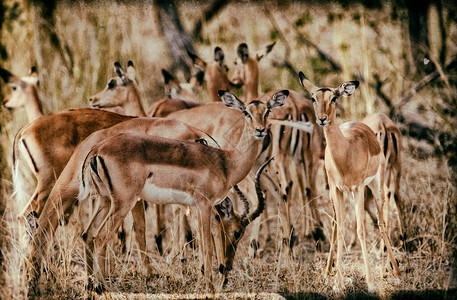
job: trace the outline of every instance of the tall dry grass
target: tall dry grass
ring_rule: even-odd
[[[351,79],[354,73],[363,75],[366,80],[354,96],[340,101],[341,120],[360,120],[369,111],[388,111],[369,85],[377,75],[384,83],[383,91],[393,100],[398,99],[411,87],[412,79],[405,75],[405,48],[400,21],[391,18],[391,6],[375,11],[358,6],[345,9],[336,4],[321,5],[302,3],[290,3],[269,9],[292,50],[286,58],[318,85],[334,86]],[[45,113],[86,106],[88,97],[101,89],[113,74],[112,67],[114,60],[124,64],[130,59],[134,60],[145,107],[163,95],[160,69],[171,65],[166,46],[159,32],[154,7],[149,3],[137,2],[133,4],[103,2],[91,4],[70,4],[66,2],[57,6],[57,31],[60,38],[71,49],[75,66],[72,77],[56,55],[49,54],[46,65],[40,66],[40,93]],[[397,246],[394,253],[400,262],[402,277],[398,281],[388,272],[384,272],[385,260],[378,259],[379,235],[368,218],[368,246],[374,279],[383,299],[405,290],[418,291],[443,289],[450,269],[450,254],[456,237],[455,192],[450,181],[445,161],[440,157],[418,159],[420,152],[410,139],[405,138],[401,195],[405,202],[405,212],[408,222],[408,241],[412,252],[404,252]],[[249,259],[247,237],[242,241],[225,292],[276,292],[295,297],[336,297],[333,287],[334,278],[326,279],[323,275],[327,253],[315,253],[313,243],[303,237],[303,206],[295,194],[292,216],[300,240],[294,261],[284,261],[275,244],[280,235],[278,216],[274,203],[269,209],[272,232],[271,240],[264,245],[262,256],[256,259]],[[153,246],[153,236],[148,236],[148,254],[152,256],[156,272],[148,277],[142,275],[137,250],[120,256],[115,243],[109,251],[112,263],[112,279],[109,287],[112,291],[163,293],[177,292],[190,293],[199,291],[205,286],[201,280],[197,251],[188,250],[186,262],[168,261],[158,255]],[[251,51],[259,49],[279,37],[263,10],[262,4],[233,2],[204,27],[201,41],[197,43],[199,56],[210,61],[215,45],[223,48],[229,68],[235,59],[237,44],[247,42]],[[1,299],[27,298],[26,262],[27,250],[22,221],[15,217],[19,207],[11,196],[11,146],[14,135],[27,122],[20,110],[12,112],[1,110],[2,139],[7,165],[2,171],[7,210],[1,222],[8,233],[4,249],[5,261],[3,267],[7,280],[1,291]],[[46,263],[47,275],[41,277],[46,295],[53,298],[82,298],[85,281],[83,244],[79,236],[80,228],[75,219],[68,226],[60,227]],[[3,66],[21,76],[35,62],[33,32],[29,7],[22,6],[23,11],[18,19],[10,22],[1,36],[10,56]],[[285,43],[278,42],[272,53],[261,62],[261,92],[282,88],[301,90],[297,79],[286,70],[271,67],[271,61],[283,59],[286,54]],[[436,87],[428,87],[414,97],[413,105],[407,107],[414,113],[417,106],[425,107],[422,118],[433,126],[450,129],[450,124],[433,111],[435,99],[445,99],[449,91]],[[347,282],[346,294],[367,294],[360,248],[356,247],[344,256],[343,267]],[[341,63],[344,71],[335,74],[326,62],[319,58],[315,49],[306,46],[295,37],[298,30]],[[180,2],[179,9],[184,28],[190,29],[206,4]],[[318,202],[326,232],[329,238],[332,212],[322,178],[320,178]],[[348,206],[346,226],[353,225],[352,213]],[[449,33],[456,32],[455,23],[450,23]],[[456,53],[455,42],[450,44],[450,52]],[[346,243],[352,235],[348,229]]]

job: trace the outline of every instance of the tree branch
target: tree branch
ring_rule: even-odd
[[[408,93],[399,100],[397,105],[391,109],[390,114],[391,118],[398,113],[398,112],[404,105],[408,103],[411,98],[418,92],[424,88],[425,86],[439,77],[440,77],[440,73],[438,70],[431,73],[424,77],[415,85],[410,89]],[[443,70],[448,70],[456,66],[457,66],[457,56],[452,57],[444,66]]]
[[[230,1],[231,0],[215,0],[203,13],[203,17],[196,22],[192,30],[191,31],[190,36],[194,39],[196,39],[201,33],[203,23],[205,23],[209,21],[223,9]]]

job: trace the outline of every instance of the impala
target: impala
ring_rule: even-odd
[[[212,258],[210,225],[212,208],[222,200],[231,188],[243,179],[250,171],[261,149],[262,141],[265,136],[269,110],[282,106],[288,95],[288,90],[276,93],[267,103],[255,100],[245,106],[241,101],[232,94],[224,91],[219,92],[222,101],[229,107],[236,109],[245,114],[245,126],[240,141],[234,150],[223,150],[206,146],[199,143],[192,143],[151,136],[121,134],[110,138],[94,147],[87,157],[84,165],[79,198],[84,199],[92,192],[96,192],[104,196],[105,201],[102,205],[105,209],[99,211],[87,229],[85,240],[96,249],[96,254],[102,254],[108,238],[106,231],[100,230],[105,223],[116,229],[136,202],[137,197],[153,202],[172,202],[197,206],[202,240],[201,247],[203,252],[205,276],[208,286],[212,289]],[[97,278],[101,283],[104,277],[98,272]]]
[[[22,170],[24,162],[37,179],[37,186],[32,196],[19,215],[22,216],[30,208],[36,215],[40,214],[42,209],[56,178],[62,171],[77,145],[93,132],[100,129],[106,128],[123,121],[131,119],[131,117],[124,116],[109,112],[91,109],[77,109],[43,116],[23,127],[17,134],[14,140],[13,151],[13,180],[15,187],[16,198],[22,203],[25,198],[21,168]],[[27,93],[27,91],[35,89],[33,85],[22,80],[20,89],[15,89],[14,92],[27,99],[27,103],[39,104],[40,100],[37,93]]]
[[[274,133],[270,155],[276,157],[272,166],[277,172],[276,180],[279,184],[279,191],[281,199],[279,205],[282,227],[283,242],[292,249],[297,240],[290,218],[291,199],[292,187],[295,181],[301,194],[304,208],[310,206],[311,220],[304,213],[305,235],[311,233],[316,242],[316,246],[320,250],[321,243],[325,242],[320,215],[317,209],[316,202],[317,195],[316,176],[319,169],[323,148],[321,141],[323,134],[321,128],[316,127],[310,132],[301,132],[283,126],[273,125],[271,129]],[[235,62],[234,76],[230,79],[237,84],[244,85],[246,98],[258,95],[259,73],[259,61],[273,49],[275,43],[268,45],[253,55],[249,50],[246,43],[241,43],[237,49],[238,58]],[[290,91],[288,104],[279,111],[275,111],[275,119],[291,119],[295,121],[311,121],[315,118],[312,105],[299,93]],[[258,245],[259,226],[256,226],[251,235],[252,245]],[[259,99],[266,99],[276,92],[272,91],[264,95]],[[292,170],[299,176],[295,178],[291,176]],[[290,157],[294,163],[289,166]],[[309,229],[308,223],[313,223]]]
[[[337,247],[336,267],[341,286],[344,284],[341,267],[341,260],[343,247],[344,209],[344,193],[352,197],[355,208],[357,227],[357,232],[361,245],[365,265],[366,279],[369,291],[375,291],[369,265],[364,217],[364,189],[367,185],[376,197],[377,213],[382,238],[385,244],[395,276],[399,276],[398,264],[394,257],[383,219],[383,206],[385,205],[384,182],[385,158],[382,152],[375,134],[366,124],[358,122],[348,122],[337,126],[335,108],[337,99],[343,96],[347,97],[353,94],[359,84],[358,80],[346,82],[337,88],[320,88],[311,83],[300,71],[299,76],[301,85],[311,94],[314,107],[317,124],[323,127],[326,141],[325,157],[324,161],[330,189],[330,199],[333,205],[335,217],[333,224],[332,241],[326,269],[326,276],[330,273],[333,262],[333,251],[336,243]]]
[[[146,114],[143,106],[138,87],[134,79],[133,64],[129,64],[127,73],[123,71],[119,63],[115,63],[115,71],[118,76],[109,80],[105,89],[91,97],[91,105],[98,108],[107,108],[120,107],[129,115],[145,116]],[[169,117],[170,113],[177,110],[186,111],[193,109],[180,110],[188,105],[189,101],[178,99],[163,99],[153,104],[147,116],[165,116]],[[161,245],[165,231],[165,223],[163,219],[163,207],[156,205],[156,213],[157,231],[155,236],[158,249],[162,249]],[[208,72],[205,77],[208,84],[228,81],[226,73]],[[167,72],[162,72],[166,86],[171,86],[165,90],[172,90],[176,88],[178,82],[172,75]],[[194,55],[193,57],[197,66],[202,66],[196,68],[206,69],[206,63]],[[235,119],[239,117],[239,114],[220,103],[224,110],[229,112],[228,116],[233,116],[235,112]],[[200,123],[201,117],[192,114],[191,118],[195,123],[196,119]],[[189,122],[189,124],[206,132],[207,127],[200,128],[200,125],[196,126],[193,122]],[[216,48],[217,57],[223,56],[222,50]],[[241,136],[243,121],[241,115],[239,130]],[[201,72],[194,77],[202,77]],[[223,149],[227,149],[224,144],[220,144]],[[231,120],[227,119],[227,124],[231,124]],[[232,145],[232,147],[237,144],[237,139]],[[195,109],[199,109],[197,105],[193,105]],[[180,87],[178,92],[185,90]],[[184,226],[186,219],[183,219],[184,224],[181,225]],[[176,250],[181,248],[174,246]],[[212,131],[207,132],[213,135]],[[221,141],[216,137],[217,142]],[[218,59],[223,61],[223,58]]]
[[[35,265],[38,266],[41,264],[41,256],[45,251],[47,242],[51,239],[63,215],[68,215],[77,199],[79,191],[80,173],[80,169],[87,155],[93,146],[114,135],[122,133],[131,133],[155,135],[174,139],[194,141],[204,139],[206,143],[211,146],[218,147],[211,137],[206,134],[192,127],[177,121],[165,119],[153,118],[135,118],[115,125],[111,127],[93,133],[81,143],[79,144],[63,170],[57,180],[49,195],[49,197],[38,220],[38,228],[34,239],[36,249],[32,253],[39,251],[38,255],[34,255]],[[150,273],[148,257],[144,255],[146,250],[145,223],[145,219],[143,202],[137,202],[132,211],[136,232],[135,236],[140,248],[143,261],[148,268]],[[34,270],[39,273],[40,268],[38,267]],[[158,246],[161,252],[160,242]],[[158,227],[163,224],[157,224]]]
[[[378,141],[386,159],[385,174],[385,179],[384,179],[387,189],[387,198],[389,203],[392,196],[396,205],[400,232],[400,238],[404,243],[405,237],[405,228],[406,220],[404,220],[404,204],[400,196],[401,163],[401,154],[402,136],[401,132],[394,122],[384,114],[380,113],[374,113],[365,117],[362,122],[368,125],[375,133],[378,137]],[[371,201],[372,196],[369,192],[365,205],[368,206]],[[387,228],[389,232],[389,220],[388,216],[384,216],[386,219]]]
[[[244,85],[245,89],[244,99],[254,99],[258,98],[259,74],[259,69],[258,65],[259,61],[267,55],[272,50],[276,43],[277,42],[271,43],[273,44],[268,45],[254,55],[250,54],[246,43],[242,43],[238,45],[237,52],[238,57],[235,61],[236,68],[235,69],[234,74],[231,80],[234,84],[240,85]]]
[[[205,79],[207,86],[208,91],[212,102],[220,102],[220,99],[218,95],[218,90],[229,90],[230,88],[238,86],[230,81],[227,76],[228,67],[225,65],[224,60],[225,56],[224,53],[220,47],[215,47],[214,52],[214,60],[210,62],[206,62],[202,59],[196,55],[190,52],[188,54],[192,60],[194,64],[199,68],[204,71],[205,75]],[[258,97],[253,97],[251,99],[255,99]]]
[[[198,100],[196,96],[199,89],[203,84],[205,73],[202,68],[196,67],[196,71],[191,77],[190,81],[187,83],[182,83],[177,80],[171,73],[164,69],[161,70],[164,81],[164,87],[167,98],[179,99],[183,99],[194,102]]]
[[[38,78],[38,74],[35,67],[32,67],[29,75],[21,78],[2,68],[0,68],[0,76],[4,81],[6,83],[11,86],[12,93],[3,99],[3,105],[8,109],[21,107],[25,108],[26,113],[29,123],[43,115],[41,104],[39,100],[37,87],[39,82]]]

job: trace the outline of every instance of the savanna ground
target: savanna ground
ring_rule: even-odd
[[[401,278],[394,278],[386,263],[386,255],[379,257],[379,234],[367,216],[368,242],[372,271],[378,294],[368,294],[364,276],[363,259],[358,245],[345,253],[342,266],[346,281],[346,288],[341,294],[334,291],[335,277],[326,279],[323,274],[328,253],[316,252],[313,242],[303,235],[303,209],[299,195],[294,193],[292,215],[299,239],[293,260],[285,260],[277,245],[279,233],[275,199],[267,199],[271,226],[271,238],[266,242],[261,257],[254,259],[249,258],[247,232],[238,250],[233,269],[224,292],[254,293],[273,292],[289,298],[378,297],[382,298],[417,297],[457,297],[456,293],[445,293],[452,265],[451,255],[456,237],[456,196],[445,157],[434,149],[436,144],[416,141],[406,136],[403,145],[402,179],[401,194],[405,203],[408,251],[402,250],[394,237],[394,253],[400,264]],[[388,113],[388,108],[370,85],[378,77],[383,83],[382,90],[395,104],[415,83],[416,78],[405,73],[405,40],[401,22],[403,16],[390,5],[377,9],[368,9],[361,5],[343,7],[337,4],[293,3],[279,6],[245,2],[229,4],[208,23],[204,23],[201,38],[195,41],[200,57],[210,61],[215,45],[224,50],[229,68],[235,59],[237,44],[246,41],[252,52],[276,40],[276,47],[260,64],[261,71],[260,92],[284,88],[302,91],[297,79],[287,69],[278,67],[276,63],[286,59],[320,86],[336,86],[360,73],[366,79],[355,95],[340,102],[340,120],[361,120],[367,113],[377,111]],[[169,67],[171,63],[167,48],[159,29],[154,5],[146,2],[127,4],[104,2],[73,4],[62,2],[56,8],[56,31],[59,38],[71,51],[73,66],[71,72],[65,68],[57,55],[49,53],[39,68],[42,105],[45,113],[86,106],[89,96],[102,89],[107,79],[113,75],[112,66],[115,60],[124,64],[130,59],[134,61],[145,108],[164,94],[160,69]],[[147,277],[142,275],[137,250],[119,257],[116,243],[110,250],[112,261],[112,280],[109,290],[125,293],[193,293],[203,290],[197,251],[187,250],[187,262],[170,261],[158,255],[153,243],[153,236],[148,237],[149,254],[153,257],[155,273]],[[3,277],[0,295],[4,299],[27,298],[26,258],[27,252],[20,237],[22,223],[15,217],[21,205],[12,198],[11,163],[11,147],[14,135],[27,122],[22,110],[12,112],[1,110],[2,131],[1,142],[3,150],[2,191],[6,209],[2,219],[3,235]],[[74,217],[68,226],[59,228],[54,248],[48,260],[48,272],[41,282],[46,289],[45,298],[83,298],[85,282],[83,243],[79,236],[80,230]],[[1,66],[19,75],[25,75],[29,68],[37,63],[32,16],[30,4],[21,2],[15,9],[15,1],[6,1],[5,5],[10,8],[2,34],[2,41],[10,57]],[[402,110],[403,115],[417,120],[425,126],[450,132],[455,131],[455,122],[443,115],[442,109],[450,98],[455,102],[455,87],[437,83],[420,90]],[[184,29],[189,31],[206,4],[198,2],[179,2],[178,8]],[[330,236],[332,211],[321,172],[317,202],[323,219],[326,236]],[[338,73],[312,48],[299,39],[302,34],[334,57],[342,66]],[[456,53],[456,24],[449,21],[447,42],[450,55]],[[354,225],[351,205],[347,205],[346,227]],[[348,250],[351,231],[347,229],[345,250]],[[202,87],[200,100],[207,103],[207,94]],[[445,78],[455,81],[455,75]],[[233,92],[241,95],[242,89]],[[167,244],[172,236],[168,233]]]

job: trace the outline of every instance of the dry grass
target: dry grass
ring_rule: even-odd
[[[58,58],[50,56],[47,64],[40,67],[40,91],[44,104],[45,113],[86,105],[88,97],[101,89],[112,74],[112,63],[117,60],[124,63],[131,58],[135,63],[144,104],[149,105],[153,100],[163,96],[160,69],[170,65],[165,44],[159,33],[154,8],[149,4],[140,2],[132,5],[104,3],[93,5],[59,5],[57,11],[57,29],[59,35],[72,51],[75,67],[71,77]],[[346,10],[335,4],[324,6],[294,3],[270,9],[292,50],[288,59],[319,85],[336,85],[351,78],[352,71],[370,78],[376,74],[386,82],[384,90],[392,99],[398,99],[410,86],[412,81],[404,73],[404,57],[400,23],[390,18],[390,8],[373,11],[359,6]],[[443,290],[451,267],[449,257],[456,238],[455,192],[450,182],[445,161],[438,157],[419,160],[415,148],[410,148],[410,140],[405,138],[401,195],[404,199],[408,224],[408,241],[412,252],[405,252],[397,247],[393,252],[399,261],[402,274],[398,281],[389,271],[385,272],[386,258],[377,258],[379,235],[367,217],[370,261],[380,298],[398,297],[401,291],[412,291],[426,297],[426,291]],[[348,286],[342,295],[334,292],[334,277],[327,279],[323,276],[327,253],[315,253],[313,243],[303,237],[303,208],[296,196],[292,217],[300,238],[293,261],[285,260],[276,246],[278,218],[274,203],[270,204],[271,240],[266,243],[261,257],[253,260],[248,257],[248,232],[240,245],[228,285],[223,291],[229,293],[278,293],[290,298],[312,298],[368,296],[361,253],[357,246],[344,256],[343,267]],[[150,235],[147,242],[156,272],[147,277],[142,275],[137,250],[128,255],[118,255],[115,243],[111,249],[112,277],[109,289],[121,293],[197,293],[203,289],[197,251],[188,250],[186,262],[174,261],[169,263],[153,248],[153,239]],[[201,57],[209,61],[216,44],[224,49],[229,68],[235,58],[237,44],[246,41],[252,51],[269,43],[278,36],[258,4],[232,3],[209,23],[204,25],[203,38],[197,45]],[[1,111],[2,132],[1,141],[7,163],[2,172],[7,210],[1,222],[7,233],[4,249],[5,261],[3,267],[7,278],[0,293],[2,299],[27,298],[26,265],[26,241],[22,241],[23,225],[15,216],[18,208],[11,196],[10,165],[11,146],[14,135],[26,122],[21,111],[10,112]],[[46,263],[48,272],[40,281],[48,298],[83,298],[85,279],[83,243],[79,237],[80,229],[74,219],[68,226],[60,227]],[[30,14],[26,10],[18,20],[10,22],[11,30],[3,33],[10,59],[2,66],[21,75],[34,63],[33,36]],[[261,64],[261,91],[282,88],[300,90],[297,80],[286,71],[271,67],[270,60],[281,59],[286,53],[285,45],[279,41],[273,52]],[[368,110],[383,111],[387,110],[368,86],[369,78],[353,99],[342,101],[343,119],[361,119]],[[292,25],[343,64],[343,73],[337,74],[309,48],[295,38],[296,32]],[[318,201],[327,236],[330,236],[331,209],[326,191],[321,183]],[[188,30],[199,15],[203,4],[193,5],[182,3],[179,8],[184,27]],[[416,96],[413,102],[430,105],[430,99],[443,99],[448,92],[438,88],[428,88]],[[450,126],[434,113],[433,126]],[[352,225],[349,205],[346,226]],[[455,24],[450,24],[449,32],[455,32]],[[350,241],[351,233],[348,229],[346,242]],[[238,298],[235,294],[221,299]]]

